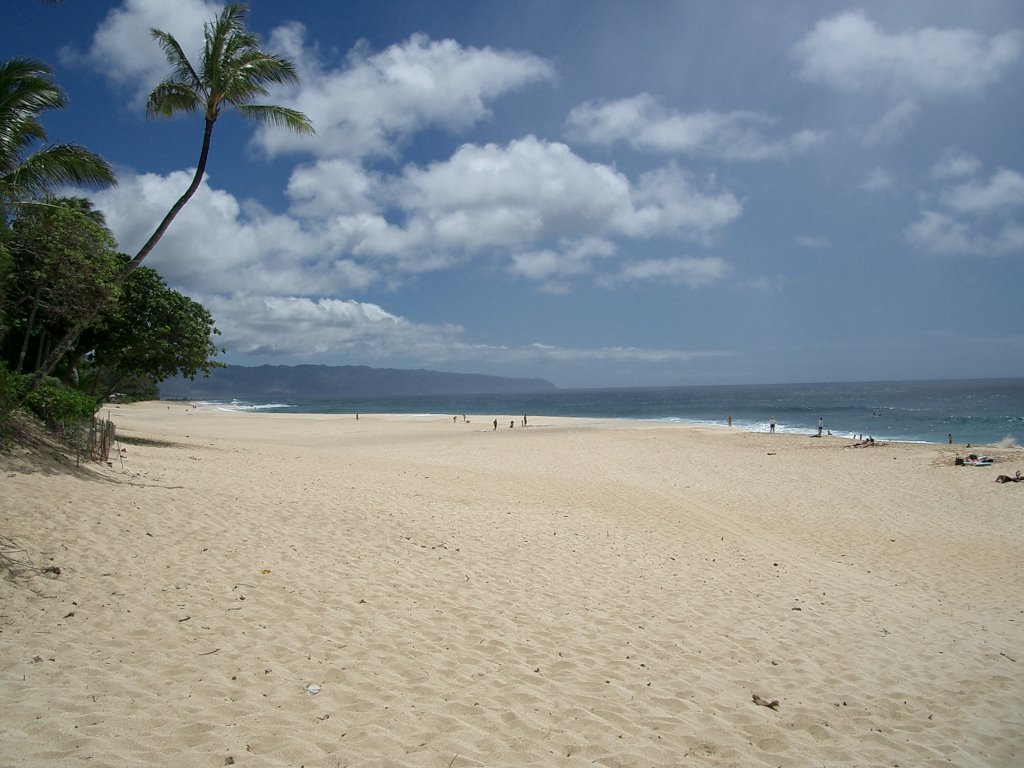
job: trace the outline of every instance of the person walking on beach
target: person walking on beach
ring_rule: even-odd
[[[824,428],[823,423],[823,417],[819,417],[818,427],[818,431],[817,435],[819,438],[822,436],[823,428]]]
[[[732,426],[733,418],[730,414],[727,419],[728,425],[730,427]]]
[[[493,431],[496,431],[498,422],[497,423],[497,419],[494,419],[493,424]]]
[[[522,426],[525,427],[527,426],[527,416],[528,415],[524,414],[522,422]]]
[[[774,417],[771,417],[769,422],[770,432],[772,434],[774,434],[776,429],[776,422]]]

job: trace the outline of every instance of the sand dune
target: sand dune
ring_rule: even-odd
[[[0,764],[16,766],[641,766],[1009,766],[1024,762],[1024,484],[994,484],[995,475],[1024,468],[1021,450],[999,450],[992,468],[954,467],[951,447],[895,444],[851,449],[846,441],[628,422],[534,418],[529,428],[507,429],[514,416],[485,414],[464,425],[448,417],[271,415],[194,409],[183,404],[146,403],[112,409],[124,450],[108,466],[81,468],[16,455],[0,456],[0,533],[17,543],[37,566],[59,565],[60,575],[28,571],[0,580],[0,682]]]

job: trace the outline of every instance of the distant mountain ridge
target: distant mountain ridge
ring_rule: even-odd
[[[160,396],[166,399],[214,399],[235,398],[251,400],[280,399],[309,399],[401,395],[491,394],[552,391],[558,389],[551,382],[537,378],[512,378],[475,374],[450,373],[427,370],[383,369],[364,366],[285,365],[264,365],[260,366],[230,366],[213,370],[209,378],[197,377],[193,382],[183,378],[168,379],[159,386]]]

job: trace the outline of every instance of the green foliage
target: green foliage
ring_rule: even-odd
[[[69,326],[108,303],[115,295],[121,261],[113,237],[103,224],[103,217],[85,200],[72,198],[21,205],[7,235],[10,257],[10,267],[4,281],[4,294],[0,298],[6,332],[0,342],[0,352],[14,371],[32,370],[54,340],[64,334]]]
[[[46,143],[47,135],[39,119],[44,111],[64,108],[67,103],[65,93],[52,81],[52,72],[48,66],[34,59],[21,57],[0,62],[0,209],[6,214],[7,205],[47,194],[68,183],[102,187],[116,184],[112,170],[102,158],[76,145],[47,145],[32,154],[27,151],[38,142]]]
[[[105,395],[125,391],[126,382],[148,381],[152,387],[171,376],[180,375],[192,378],[200,372],[206,374],[219,364],[211,359],[220,352],[211,337],[219,334],[211,315],[203,306],[180,293],[169,288],[155,270],[141,266],[124,281],[118,301],[109,308],[102,324],[82,338],[82,343],[93,349],[90,358],[94,391]]]
[[[92,417],[99,405],[96,398],[81,391],[67,386],[55,378],[46,378],[38,388],[28,396],[25,405],[45,423],[52,427],[73,423]]]
[[[293,84],[298,82],[296,68],[290,60],[260,51],[258,36],[246,29],[247,5],[238,3],[226,5],[217,20],[206,23],[204,33],[205,46],[199,64],[194,67],[173,35],[158,29],[151,30],[152,36],[160,46],[173,72],[172,76],[158,84],[148,99],[147,115],[168,117],[178,112],[202,111],[209,126],[213,124],[225,108],[232,107],[246,117],[262,124],[284,127],[301,134],[311,134],[315,132],[311,122],[303,113],[280,106],[253,104],[253,98],[269,94],[269,86],[275,84]]]
[[[10,372],[1,359],[0,362],[0,413],[7,413],[20,394],[21,386],[22,382],[20,377]]]

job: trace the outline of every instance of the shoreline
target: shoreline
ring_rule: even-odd
[[[652,418],[672,422],[728,425],[730,415],[736,427],[768,433],[770,417],[775,417],[780,431],[815,432],[821,416],[827,429],[840,436],[948,444],[950,432],[956,445],[1020,445],[1024,430],[1024,379],[976,379],[941,381],[856,382],[750,385],[650,387],[608,389],[558,390],[551,393],[365,396],[328,398],[279,393],[247,403],[244,399],[235,402],[237,406],[266,405],[269,399],[291,411],[330,412],[404,412],[449,414],[476,413],[547,414],[586,418]],[[230,403],[231,397],[213,398],[226,404]]]
[[[538,413],[530,419],[564,419],[578,424],[611,422],[627,429],[633,424],[641,425],[645,423],[696,429],[716,429],[754,434],[776,434],[780,436],[819,438],[830,438],[860,442],[874,437],[870,435],[834,434],[830,430],[819,436],[814,429],[779,425],[775,433],[770,433],[767,427],[754,429],[737,421],[733,425],[710,419],[688,420],[678,417],[599,416],[548,416]],[[270,403],[251,407],[237,406],[216,401],[196,400],[171,400],[158,402],[187,405],[200,410],[210,410],[218,412],[294,416],[334,416],[342,418],[355,418],[356,412],[323,412],[279,410],[298,406]],[[875,439],[878,444],[891,443],[947,447],[962,451],[977,449],[1023,450],[1024,447],[1008,436],[991,443],[963,443],[882,437]],[[363,417],[402,417],[444,420],[452,418],[454,414],[442,412],[390,412],[359,412]],[[465,417],[478,422],[497,418],[500,426],[504,421],[515,420],[515,416],[508,414],[498,416],[468,413]],[[529,426],[543,426],[532,422]],[[463,414],[458,414],[457,419],[463,418]]]
[[[399,766],[666,765],[688,758],[700,765],[1012,764],[1024,751],[1024,586],[1020,579],[1023,484],[997,484],[994,477],[1024,468],[1020,449],[993,449],[999,460],[990,468],[952,466],[956,446],[891,442],[853,451],[844,437],[814,439],[654,422],[536,416],[527,428],[442,417],[206,411],[177,401],[110,407],[120,441],[110,466],[82,469],[0,455],[0,530],[41,564],[63,569],[1,580],[0,653],[9,661],[0,676],[8,701],[0,717],[0,758],[23,766],[70,765],[88,759],[107,764],[383,764]]]

